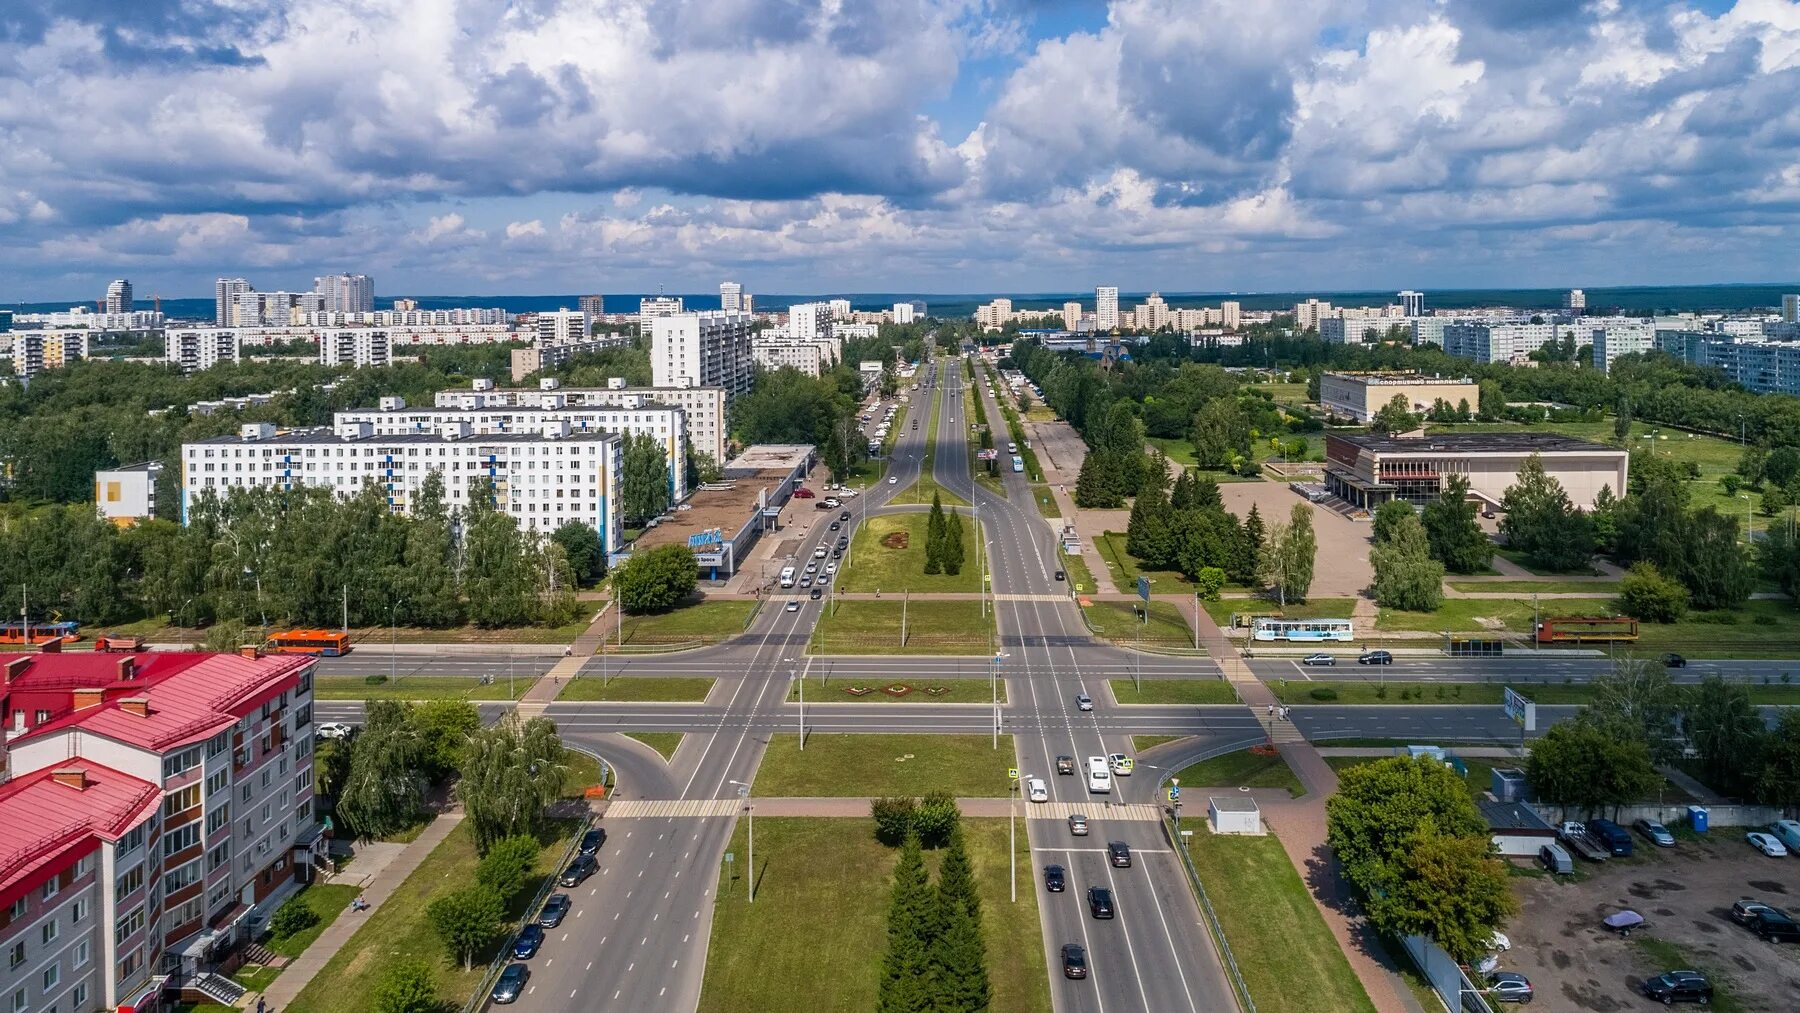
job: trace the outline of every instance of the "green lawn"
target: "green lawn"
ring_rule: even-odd
[[[1433,612],[1413,612],[1387,608],[1379,608],[1376,629],[1390,631],[1515,633],[1527,637],[1533,629],[1534,616],[1532,599],[1528,595],[1514,599],[1444,599],[1440,608]],[[1612,598],[1598,596],[1593,598],[1539,600],[1540,616],[1608,616],[1618,614]]]
[[[731,844],[733,879],[721,876],[699,1009],[704,1013],[803,1008],[821,1011],[864,1011],[876,1008],[896,852],[874,840],[871,823],[863,819],[764,818],[757,821],[757,895],[754,905],[747,900],[748,839],[746,821],[740,821]],[[990,1010],[1000,1013],[1035,1013],[1051,1006],[1029,844],[1022,832],[1015,839],[1019,885],[1017,903],[1009,899],[1006,820],[963,820],[981,901],[991,989]],[[942,852],[927,852],[927,863],[935,879]]]
[[[996,750],[989,735],[809,733],[804,752],[798,748],[798,736],[785,731],[773,735],[755,779],[753,793],[758,796],[841,797],[917,795],[940,789],[961,797],[1006,797],[1010,787],[1005,773],[1015,762],[1011,736],[1002,734]]]
[[[1640,656],[1651,656],[1668,651],[1706,657],[1784,656],[1800,638],[1800,614],[1789,601],[1752,600],[1726,613],[1690,613],[1675,624],[1640,623],[1638,640],[1630,649]],[[1380,609],[1376,629],[1393,630],[1508,633],[1528,638],[1534,619],[1531,599],[1527,596],[1516,599],[1445,599],[1439,611],[1427,613]],[[1620,614],[1616,599],[1608,597],[1572,599],[1539,599],[1539,614],[1543,619],[1558,616],[1611,616]],[[1733,620],[1729,622],[1710,621],[1720,618]]]
[[[1048,484],[1040,482],[1033,482],[1028,485],[1029,492],[1040,516],[1049,519],[1061,519],[1063,514]]]
[[[756,601],[721,599],[693,602],[665,613],[622,616],[622,629],[613,625],[621,620],[614,614],[608,614],[608,645],[616,645],[622,637],[626,646],[662,645],[692,642],[717,642],[741,633],[756,608]]]
[[[282,971],[279,969],[253,963],[246,963],[230,975],[231,979],[241,985],[249,992],[264,992],[270,987]],[[214,1009],[223,1009],[227,1007],[213,1005]]]
[[[343,912],[360,891],[357,887],[347,885],[315,884],[302,889],[289,903],[297,901],[314,912],[321,919],[314,926],[290,936],[270,936],[264,943],[268,949],[281,956],[298,957]]]
[[[716,681],[710,677],[663,677],[615,676],[603,681],[600,676],[584,675],[568,681],[556,699],[566,702],[593,701],[672,701],[695,702],[704,700]]]
[[[1059,555],[1066,579],[1077,593],[1090,594],[1099,592],[1095,580],[1084,559],[1080,554],[1070,555],[1059,550]]]
[[[1296,405],[1305,403],[1308,399],[1306,395],[1307,383],[1271,382],[1251,385],[1245,388],[1250,391],[1267,391],[1277,405]]]
[[[988,679],[934,679],[857,681],[840,679],[835,682],[823,684],[811,679],[805,691],[808,703],[970,703],[991,704],[994,690]],[[1006,681],[1001,679],[997,682],[998,698],[1003,703],[1007,702]],[[797,682],[790,687],[787,699],[791,703],[800,700],[799,686]],[[908,693],[889,693],[887,688],[908,687]]]
[[[1234,614],[1280,615],[1293,619],[1350,618],[1353,614],[1355,598],[1318,598],[1298,603],[1290,603],[1284,608],[1273,601],[1262,598],[1236,598],[1203,602],[1203,607],[1221,628],[1230,629],[1231,619]]]
[[[386,626],[350,629],[352,644],[380,647],[395,641],[402,644],[415,643],[491,643],[558,644],[570,643],[590,626],[593,613],[588,611],[570,623],[555,627],[522,627],[491,629],[468,626],[440,629],[401,627],[392,630]]]
[[[1195,450],[1192,443],[1185,438],[1147,437],[1146,442],[1159,450],[1171,461],[1187,469],[1196,468]]]
[[[1121,704],[1235,704],[1239,701],[1230,684],[1221,679],[1146,679],[1141,681],[1141,691],[1135,690],[1132,678],[1115,678],[1109,683],[1116,700]]]
[[[1140,562],[1126,551],[1127,535],[1119,532],[1106,532],[1096,542],[1096,548],[1109,569],[1115,589],[1123,593],[1135,593],[1137,576],[1150,577],[1153,594],[1191,593],[1193,585],[1180,572],[1171,570],[1152,570],[1141,567]]]
[[[439,996],[457,1004],[473,993],[505,938],[496,938],[493,949],[478,955],[471,972],[449,959],[425,912],[431,902],[473,881],[477,859],[472,826],[466,821],[458,825],[417,870],[410,875],[378,910],[359,917],[367,919],[342,949],[334,955],[283,1013],[333,1013],[344,1008],[345,997],[371,994],[383,971],[397,958],[421,958],[434,968]],[[540,855],[536,870],[539,876],[552,875],[569,842],[568,835],[547,842]],[[521,917],[536,887],[529,883],[509,909],[509,917]],[[575,824],[565,824],[564,830],[572,830]]]
[[[1578,576],[1597,575],[1598,571],[1589,566],[1579,566],[1564,570],[1553,570],[1537,565],[1521,552],[1504,547],[1495,547],[1494,552],[1495,556],[1506,560],[1535,575],[1551,577],[1556,576]]]
[[[678,749],[684,737],[684,733],[674,732],[626,732],[626,736],[647,744],[661,754],[666,760],[672,757],[673,753]]]
[[[1189,852],[1215,911],[1249,993],[1259,1013],[1340,1013],[1375,1009],[1277,838],[1212,835],[1204,818],[1184,818],[1184,829],[1192,829]]]
[[[1507,685],[1536,702],[1548,705],[1584,705],[1592,700],[1592,687],[1586,683],[1532,684],[1524,678],[1507,683],[1462,683],[1399,681],[1378,681],[1376,675],[1360,681],[1311,681],[1282,680],[1270,685],[1279,700],[1291,704],[1369,705],[1392,704],[1501,705]]]
[[[516,699],[524,694],[537,679],[523,669],[512,681],[501,675],[485,686],[477,677],[401,675],[397,680],[385,680],[371,685],[364,676],[316,676],[314,682],[315,699],[324,700],[394,700],[465,699],[479,701]]]
[[[958,575],[924,573],[929,516],[924,512],[870,517],[858,525],[836,581],[838,591],[846,593],[871,593],[878,590],[898,595],[903,589],[918,593],[963,592],[980,592],[981,570],[976,557],[977,530],[972,516],[962,515],[964,562]]]
[[[1154,646],[1193,646],[1194,638],[1189,616],[1171,602],[1155,600],[1148,603],[1147,620],[1140,623],[1138,616],[1144,602],[1096,601],[1082,610],[1088,626],[1096,636],[1127,645],[1140,642]]]
[[[808,649],[817,654],[910,654],[987,655],[992,648],[994,624],[992,611],[983,619],[978,601],[915,601],[905,605],[906,641],[901,643],[903,602],[885,597],[881,600],[838,601],[821,616]]]
[[[1534,593],[1545,594],[1563,593],[1597,595],[1616,594],[1619,587],[1618,581],[1585,581],[1548,579],[1539,581],[1525,580],[1480,580],[1458,579],[1453,577],[1446,580],[1448,586],[1456,591],[1490,594],[1516,594],[1529,596]]]
[[[1176,775],[1183,789],[1217,787],[1285,788],[1294,798],[1304,794],[1304,788],[1280,755],[1259,755],[1244,749],[1200,761],[1185,767]]]

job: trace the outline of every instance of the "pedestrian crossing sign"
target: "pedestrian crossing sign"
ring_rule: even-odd
[[[1020,777],[1020,771],[1016,768],[1009,768],[1008,773],[1009,780],[1017,781]]]

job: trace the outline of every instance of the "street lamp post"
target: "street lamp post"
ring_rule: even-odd
[[[748,818],[748,902],[753,904],[756,881],[756,868],[754,862],[754,805],[748,802],[749,784],[731,779],[730,783],[738,786],[738,797],[744,801],[743,808]]]
[[[806,738],[804,718],[804,679],[798,679],[799,689],[799,750],[804,751]],[[790,681],[796,681],[796,672],[790,669]]]
[[[390,604],[390,683],[397,681],[397,657],[396,653],[397,637],[397,609],[404,601],[396,600]]]
[[[1747,494],[1739,494],[1739,498],[1745,501],[1746,505],[1746,545],[1753,545],[1753,517],[1751,503],[1751,497]]]

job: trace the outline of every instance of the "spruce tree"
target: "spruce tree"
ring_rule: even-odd
[[[989,1008],[991,993],[984,941],[979,926],[966,908],[947,900],[943,905],[946,922],[933,948],[933,969],[935,973],[935,1012],[940,1013],[978,1013]]]
[[[936,921],[936,896],[931,887],[917,835],[907,834],[895,873],[895,884],[889,915],[888,944],[878,1002],[879,1013],[926,1013],[933,1008],[932,966],[931,949],[934,938],[932,927]]]
[[[976,888],[972,866],[968,856],[964,831],[960,821],[951,834],[939,871],[939,888],[940,894],[961,904],[979,926],[981,918],[980,901]]]
[[[955,575],[959,574],[965,559],[965,552],[963,546],[963,523],[959,514],[951,512],[946,517],[944,534],[940,551],[943,570],[946,574]]]
[[[941,572],[943,567],[945,520],[940,494],[934,492],[933,502],[928,517],[925,551],[925,574],[935,574]]]

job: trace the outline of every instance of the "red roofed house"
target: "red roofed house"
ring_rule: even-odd
[[[161,1008],[165,987],[214,988],[221,979],[206,976],[220,958],[264,927],[274,907],[311,874],[314,851],[323,845],[313,810],[311,657],[262,656],[248,649],[238,654],[167,653],[1,655],[0,711],[0,1012],[81,1013],[103,1007]]]

